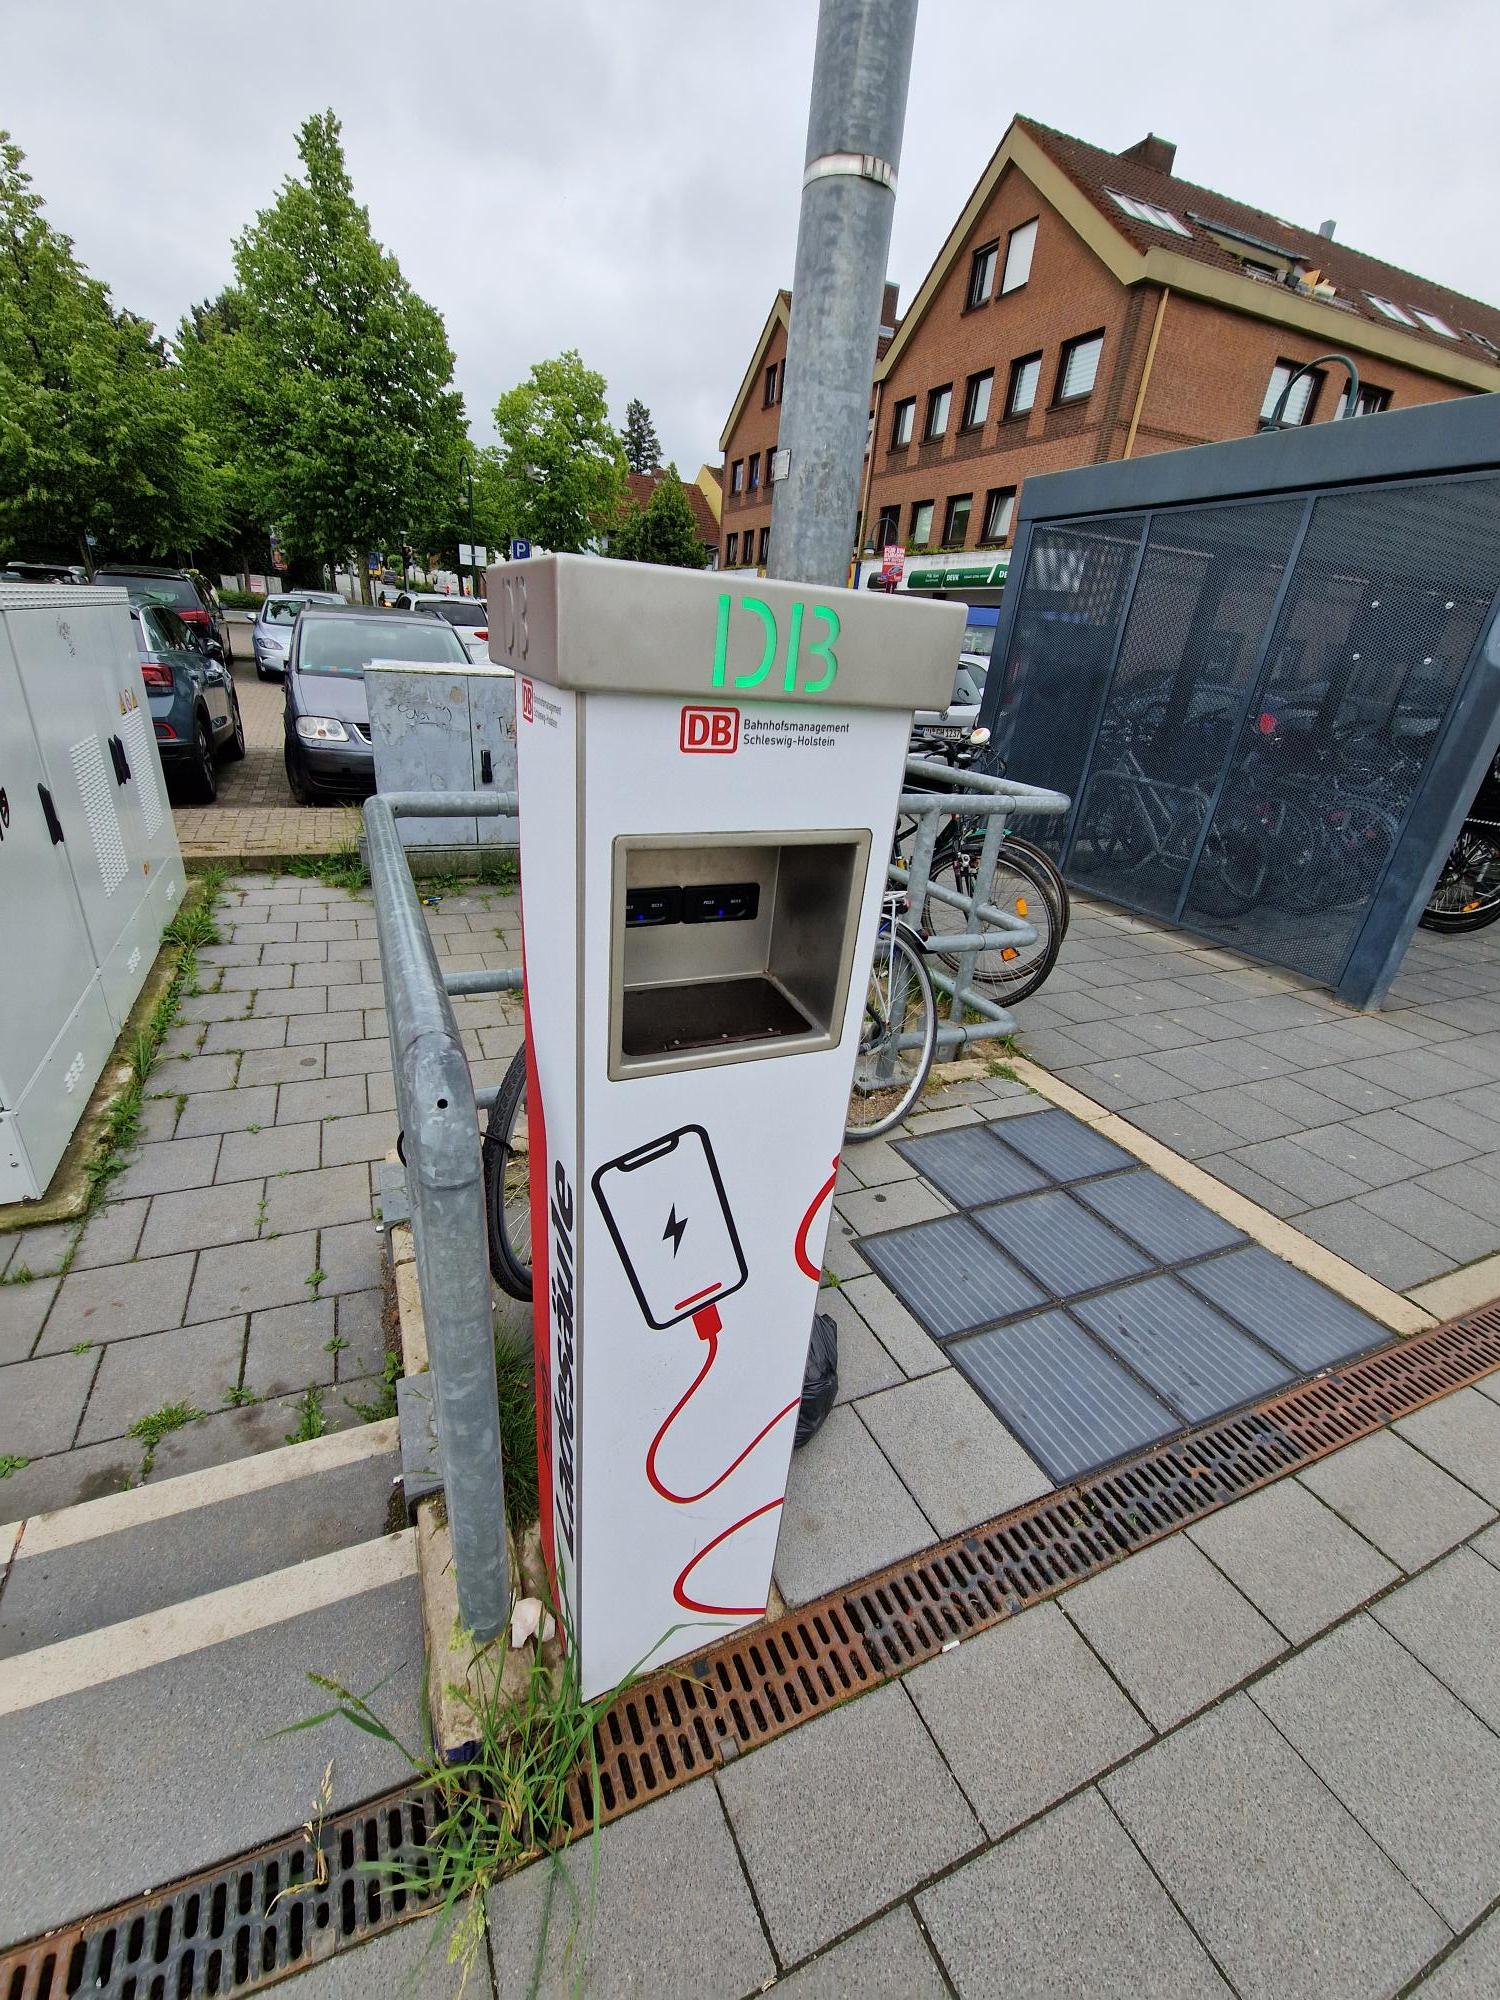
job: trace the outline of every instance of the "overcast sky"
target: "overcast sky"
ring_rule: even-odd
[[[652,407],[666,451],[686,475],[710,458],[776,286],[791,283],[816,0],[547,0],[394,6],[378,0],[304,0],[292,8],[211,0],[3,0],[0,30],[7,84],[0,115],[24,150],[50,217],[120,302],[171,330],[190,301],[216,293],[230,276],[230,241],[295,165],[294,128],[328,104],[339,114],[356,191],[411,282],[443,313],[475,436],[490,439],[493,402],[537,360],[575,345],[606,376],[617,421],[632,394]],[[1184,176],[1311,226],[1333,216],[1344,241],[1500,305],[1500,121],[1494,116],[1500,9],[1490,0],[1310,0],[1292,9],[1198,0],[1076,0],[1065,8],[1000,0],[921,0],[890,269],[906,306],[1014,111],[1116,150],[1153,131],[1176,140]]]

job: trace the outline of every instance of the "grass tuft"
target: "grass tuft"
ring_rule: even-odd
[[[348,844],[326,855],[294,857],[288,865],[288,873],[293,877],[318,880],[327,886],[358,892],[368,886],[369,876],[356,844]]]
[[[0,1277],[0,1285],[10,1285],[21,1286],[28,1285],[35,1281],[35,1274],[24,1261]]]
[[[383,1364],[380,1393],[374,1401],[366,1402],[346,1397],[346,1405],[364,1424],[388,1420],[397,1415],[396,1383],[404,1373],[400,1355],[387,1351]]]
[[[298,1417],[296,1428],[285,1436],[285,1443],[295,1444],[314,1440],[326,1434],[329,1428],[325,1413],[321,1391],[316,1386],[310,1386],[297,1403]]]
[[[538,1518],[539,1507],[535,1409],[535,1367],[532,1349],[503,1336],[496,1339],[496,1367],[506,1511],[511,1530],[518,1540],[526,1528]]]
[[[185,1401],[165,1405],[156,1411],[133,1421],[127,1428],[126,1434],[142,1443],[145,1448],[140,1477],[148,1477],[153,1469],[156,1449],[168,1435],[202,1419],[205,1413]]]

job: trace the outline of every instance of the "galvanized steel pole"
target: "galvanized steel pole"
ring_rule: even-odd
[[[775,482],[767,572],[771,577],[829,585],[845,583],[859,505],[859,488],[916,19],[916,0],[821,0],[815,57],[778,452],[787,454],[784,472]]]

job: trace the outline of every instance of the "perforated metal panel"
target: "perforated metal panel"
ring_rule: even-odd
[[[1492,637],[1500,594],[1500,397],[1479,397],[1028,480],[982,717],[1010,773],[1072,794],[1071,817],[1028,832],[1059,841],[1068,878],[1122,906],[1173,921],[1249,955],[1314,976],[1360,1006],[1383,997],[1500,734],[1500,642]]]
[[[114,795],[114,787],[98,737],[90,735],[72,745],[70,756],[105,895],[111,895],[127,877],[128,867]]]

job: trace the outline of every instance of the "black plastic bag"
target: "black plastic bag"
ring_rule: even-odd
[[[838,1389],[838,1332],[835,1320],[827,1313],[819,1312],[814,1315],[802,1391],[801,1403],[795,1430],[794,1449],[804,1446],[821,1427],[833,1405]]]

